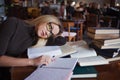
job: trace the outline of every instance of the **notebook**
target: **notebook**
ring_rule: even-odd
[[[72,76],[72,71],[68,69],[60,69],[46,68],[48,69],[44,68],[37,68],[32,74],[25,79],[26,80],[70,80],[71,74]]]
[[[55,58],[57,59],[46,66],[43,66],[43,68],[56,68],[69,69],[73,70],[78,60],[78,58]]]
[[[57,59],[46,66],[41,67],[41,65],[39,66],[38,67],[32,74],[28,76],[25,80],[70,80],[73,72],[73,70],[78,60],[77,58],[55,58]]]

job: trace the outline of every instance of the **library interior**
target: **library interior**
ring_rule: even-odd
[[[0,80],[120,80],[120,0],[0,0]]]

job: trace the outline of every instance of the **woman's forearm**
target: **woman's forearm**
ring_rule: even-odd
[[[33,66],[34,64],[32,59],[24,58],[17,58],[6,56],[2,55],[4,56],[0,56],[0,66],[8,67],[19,66]]]

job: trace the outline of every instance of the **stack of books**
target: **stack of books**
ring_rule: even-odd
[[[96,50],[97,54],[107,57],[111,57],[110,58],[117,56],[115,55],[118,55],[118,50],[120,47],[120,30],[118,29],[113,28],[109,27],[98,27],[100,28],[96,27],[89,27],[88,29],[88,33],[87,33],[89,37],[93,39],[93,40],[91,44],[93,45],[89,46],[93,48]]]
[[[120,38],[115,38],[117,39],[110,39],[102,40],[104,39],[98,40],[93,40],[93,42],[98,48],[103,49],[107,49],[120,48]]]
[[[118,33],[120,33],[119,29],[114,28],[110,27],[89,27],[88,30],[87,34],[90,38],[95,39],[109,39],[113,38],[111,39],[115,38],[119,38],[120,34]]]

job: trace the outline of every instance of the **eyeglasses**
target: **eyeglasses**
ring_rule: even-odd
[[[49,36],[53,36],[54,34],[52,32],[53,28],[50,22],[48,23],[47,23],[46,27],[49,32],[50,32]]]
[[[46,27],[49,32],[50,32],[49,36],[54,36],[55,34],[52,32],[53,28],[52,24],[54,24],[58,26],[59,28],[59,33],[57,34],[56,35],[60,35],[58,34],[62,33],[62,31],[61,26],[53,22],[48,22],[50,23],[47,23]]]

